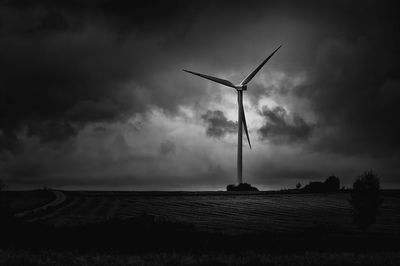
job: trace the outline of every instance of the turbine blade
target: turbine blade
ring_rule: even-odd
[[[243,106],[243,104],[241,110],[242,110],[243,124],[244,129],[246,134],[250,149],[251,149],[251,145],[249,136],[247,126],[245,115],[244,109]]]
[[[277,49],[264,60],[259,66],[244,79],[241,83],[241,85],[247,85],[258,72],[271,57],[280,49],[282,45],[280,45]]]
[[[223,79],[207,75],[183,69],[183,71],[184,71],[188,73],[192,73],[191,74],[199,76],[204,78],[221,84],[226,86],[231,87],[236,89],[235,85],[230,82],[230,81]]]

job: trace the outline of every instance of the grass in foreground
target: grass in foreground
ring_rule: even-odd
[[[309,252],[294,254],[273,255],[253,252],[249,252],[236,254],[222,253],[203,253],[199,254],[170,252],[166,253],[146,253],[139,255],[132,255],[87,253],[49,251],[37,252],[22,250],[0,249],[0,265],[7,265],[11,266],[18,265],[64,266],[105,265],[113,266],[122,265],[225,265],[274,265],[278,266],[285,265],[313,265],[317,266],[334,265],[363,265],[368,266],[393,265],[400,265],[400,253],[396,252],[387,252],[367,254],[341,253],[327,253]]]

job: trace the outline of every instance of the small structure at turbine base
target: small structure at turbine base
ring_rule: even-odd
[[[251,184],[245,183],[241,183],[237,185],[231,184],[227,186],[227,191],[260,191],[255,187],[251,186]]]

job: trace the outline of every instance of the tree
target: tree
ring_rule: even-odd
[[[371,171],[366,171],[359,176],[355,181],[353,185],[353,190],[351,194],[351,198],[349,201],[353,209],[353,221],[365,234],[367,227],[371,225],[376,222],[376,217],[380,214],[379,209],[383,201],[382,194],[381,196],[380,182],[376,174]]]
[[[301,184],[299,181],[296,185],[296,189],[300,189],[302,185]]]
[[[329,176],[324,182],[325,190],[328,192],[334,192],[339,191],[340,187],[340,181],[338,177],[334,176]]]

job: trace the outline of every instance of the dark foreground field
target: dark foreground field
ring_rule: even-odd
[[[292,266],[297,265],[324,266],[342,265],[343,266],[355,265],[370,266],[398,266],[400,262],[400,254],[395,252],[370,253],[366,254],[342,253],[310,252],[290,254],[270,254],[255,252],[227,253],[192,253],[172,252],[148,253],[139,255],[119,254],[79,253],[66,251],[62,252],[56,251],[44,251],[36,252],[16,250],[0,250],[0,265],[16,266],[27,265],[56,266],[83,266],[87,265],[108,266],[143,265],[141,266],[170,265],[235,265],[241,266],[248,265]]]
[[[65,201],[44,211],[37,212],[26,216],[25,220],[36,221],[59,227],[101,222],[114,218],[132,218],[144,213],[173,221],[178,221],[192,223],[199,231],[218,232],[233,234],[263,232],[281,232],[285,233],[298,232],[317,226],[322,226],[354,232],[358,229],[352,224],[351,209],[348,201],[350,197],[349,193],[294,194],[290,193],[241,193],[213,192],[94,192],[75,192],[69,191],[64,193],[66,197]],[[382,234],[400,234],[400,191],[387,191],[380,215],[375,225],[371,226],[370,232]],[[12,211],[16,213],[30,208],[34,205],[44,204],[44,200],[51,201],[54,195],[50,192],[37,191],[36,195],[31,192],[21,192],[8,195]]]
[[[11,210],[18,218],[12,218],[1,229],[0,265],[206,265],[394,265],[400,265],[399,243],[400,239],[400,193],[396,191],[384,191],[384,203],[376,224],[370,227],[367,234],[363,234],[352,224],[351,211],[348,201],[350,196],[347,192],[328,194],[275,193],[173,192],[88,192],[37,191],[33,192],[7,192],[6,198]]]

